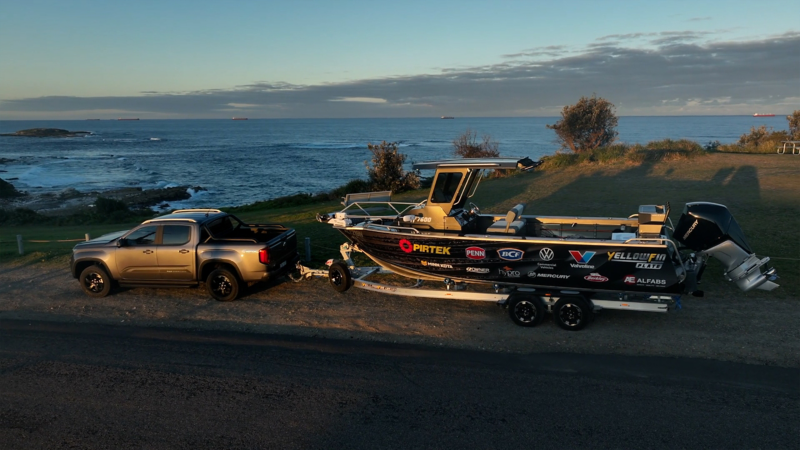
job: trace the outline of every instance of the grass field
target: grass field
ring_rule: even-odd
[[[781,277],[781,288],[769,295],[796,297],[800,292],[800,236],[800,157],[789,155],[733,154],[714,153],[693,159],[634,164],[629,162],[589,163],[484,181],[472,201],[481,207],[482,212],[505,212],[517,203],[526,203],[525,214],[592,216],[626,216],[636,213],[640,204],[671,204],[671,219],[676,222],[685,203],[692,201],[709,201],[726,205],[742,227],[750,245],[759,256],[770,256]],[[0,232],[0,263],[19,263],[46,260],[64,260],[74,243],[33,243],[29,240],[81,239],[86,232],[94,236],[136,225],[130,224],[60,227],[4,227]],[[297,229],[302,254],[303,237],[312,238],[312,265],[320,266],[327,258],[338,257],[338,247],[345,239],[331,227],[315,221],[315,213],[339,210],[340,204],[331,202],[276,209],[252,210],[237,215],[249,222],[278,222]],[[722,269],[714,260],[704,274],[705,290],[740,295],[763,295],[759,293],[738,294],[736,287],[722,280]],[[395,197],[399,201],[421,200],[427,196],[427,191],[416,191]],[[17,255],[16,237],[23,234],[27,256]]]

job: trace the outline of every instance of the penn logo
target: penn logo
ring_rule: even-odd
[[[485,259],[486,255],[485,249],[478,247],[468,247],[466,250],[466,255],[469,259],[476,260],[480,260]]]

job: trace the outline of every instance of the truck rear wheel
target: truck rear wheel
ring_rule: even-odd
[[[515,324],[525,327],[532,327],[537,325],[542,322],[546,313],[546,309],[541,299],[535,296],[519,293],[515,293],[510,296],[508,300],[508,309],[510,317]]]
[[[588,302],[583,297],[561,297],[552,308],[553,318],[556,323],[560,328],[571,331],[578,331],[585,327],[591,318],[593,312]]]
[[[216,300],[225,302],[232,301],[238,296],[239,290],[239,284],[235,275],[228,270],[221,268],[219,268],[212,271],[206,280],[206,288],[209,294]]]
[[[345,263],[341,261],[336,261],[330,265],[329,272],[329,284],[338,292],[344,292],[350,288],[352,284],[352,276],[349,269]]]
[[[109,294],[111,287],[111,278],[104,269],[97,265],[91,265],[83,270],[79,277],[81,287],[86,294],[92,297],[104,297]]]

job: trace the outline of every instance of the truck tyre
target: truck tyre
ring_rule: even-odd
[[[329,269],[329,284],[338,292],[345,292],[352,286],[352,276],[349,269],[345,263],[341,261],[337,261],[332,263]]]
[[[239,284],[236,276],[226,269],[219,268],[212,271],[206,280],[206,288],[209,294],[216,300],[225,302],[232,301],[238,296],[239,290]]]
[[[110,293],[112,280],[104,269],[97,265],[91,265],[83,270],[79,277],[80,284],[84,292],[91,297],[104,297]]]
[[[532,327],[541,323],[545,316],[547,310],[541,299],[537,296],[520,293],[515,293],[510,296],[508,300],[508,309],[510,317],[515,324],[525,327]]]
[[[591,319],[593,312],[588,302],[583,297],[561,297],[552,308],[553,315],[553,319],[560,328],[571,331],[578,331],[585,327]]]

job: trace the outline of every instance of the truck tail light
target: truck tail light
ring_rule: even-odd
[[[268,248],[264,248],[260,250],[259,251],[259,261],[263,264],[268,264],[269,262],[269,250]]]

